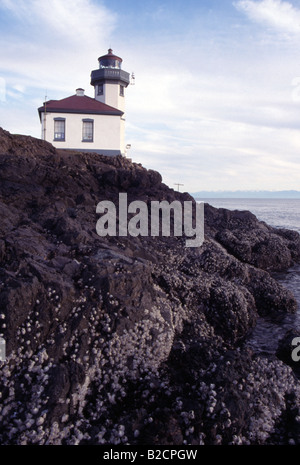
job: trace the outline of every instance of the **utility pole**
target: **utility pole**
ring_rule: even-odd
[[[184,184],[176,183],[175,184],[177,187],[179,192],[179,187],[182,186],[184,186]]]

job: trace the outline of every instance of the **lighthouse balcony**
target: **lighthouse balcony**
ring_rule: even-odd
[[[114,68],[102,68],[92,71],[91,76],[91,85],[95,85],[97,82],[105,80],[115,81],[120,82],[127,85],[130,83],[130,74],[120,69]]]

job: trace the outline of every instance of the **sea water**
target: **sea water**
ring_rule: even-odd
[[[296,265],[286,272],[278,273],[272,275],[284,286],[292,291],[297,301],[298,305],[297,313],[292,315],[288,314],[259,318],[256,327],[253,332],[247,343],[252,349],[259,353],[274,354],[277,348],[279,340],[283,337],[287,330],[292,328],[296,328],[300,329],[300,265]],[[223,199],[203,199],[203,201],[217,208],[225,208],[231,210],[246,210],[250,211],[260,220],[276,228],[285,228],[294,230],[300,233],[300,199]]]
[[[218,208],[225,208],[231,210],[247,210],[252,212],[258,219],[266,222],[271,226],[290,229],[298,231],[300,234],[300,199],[244,199],[246,198],[238,199],[226,199],[203,199],[202,201]]]

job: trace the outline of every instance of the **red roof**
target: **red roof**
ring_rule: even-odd
[[[50,112],[59,113],[71,113],[94,114],[119,115],[119,116],[123,115],[123,112],[115,108],[96,100],[96,99],[86,96],[82,96],[75,95],[59,100],[50,100],[46,102],[43,106],[38,109],[40,116],[45,110],[45,104],[46,106],[46,111]]]
[[[112,49],[110,49],[112,48],[108,49],[108,53],[107,54],[102,56],[98,58],[99,61],[103,59],[108,58],[115,59],[121,62],[123,61],[122,58],[118,57],[119,56],[114,55]]]

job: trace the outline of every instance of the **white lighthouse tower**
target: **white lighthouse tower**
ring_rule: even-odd
[[[124,148],[125,144],[125,90],[130,82],[130,74],[122,70],[122,58],[115,55],[110,47],[107,54],[98,58],[99,65],[99,69],[91,71],[91,85],[94,86],[95,92],[94,96],[96,100],[116,109],[123,113],[120,123],[120,146]]]
[[[112,49],[109,49],[107,54],[98,58],[99,64],[99,69],[92,71],[91,76],[91,84],[95,89],[95,99],[119,110],[123,112],[125,111],[125,88],[130,84],[130,75],[121,69],[123,59],[115,55],[114,56]]]

